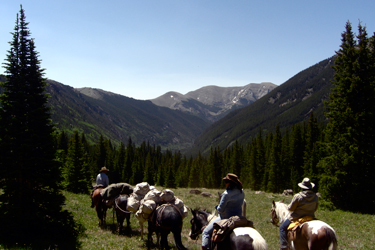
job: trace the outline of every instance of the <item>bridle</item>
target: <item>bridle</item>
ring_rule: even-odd
[[[206,222],[208,223],[206,224],[199,230],[197,232],[190,235],[190,238],[198,240],[198,237],[201,233],[202,235],[202,233],[207,226],[213,219],[215,216],[211,216],[210,220]]]
[[[279,219],[278,219],[275,207],[274,206],[271,210],[271,223],[276,226],[277,226],[278,222],[279,224]]]

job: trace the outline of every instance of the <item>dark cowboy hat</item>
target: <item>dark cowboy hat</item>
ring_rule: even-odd
[[[232,173],[228,173],[223,179],[224,180],[230,181],[236,184],[236,186],[237,184],[239,188],[242,189],[242,184],[238,178],[238,176]]]
[[[110,170],[105,167],[102,167],[99,172],[108,171]]]
[[[302,182],[297,184],[299,185],[298,186],[302,188],[303,189],[310,189],[314,188],[315,184],[311,182],[309,178],[304,178]]]

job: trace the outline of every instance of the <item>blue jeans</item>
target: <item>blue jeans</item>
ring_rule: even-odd
[[[213,230],[213,226],[214,222],[220,221],[221,219],[219,215],[218,217],[212,220],[203,231],[202,234],[202,247],[207,247],[205,248],[210,249],[211,247],[211,238]]]
[[[286,248],[288,247],[287,230],[287,229],[291,222],[287,219],[280,225],[279,229],[280,243],[280,247],[282,248]]]

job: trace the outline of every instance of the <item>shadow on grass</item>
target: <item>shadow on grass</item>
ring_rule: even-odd
[[[39,218],[27,218],[20,216],[16,217],[12,216],[7,217],[5,216],[0,216],[2,223],[0,231],[0,238],[1,246],[6,249],[81,249],[81,244],[79,241],[79,236],[85,233],[85,229],[83,225],[75,222],[69,212],[64,211],[59,214],[59,217],[54,220],[42,220]]]

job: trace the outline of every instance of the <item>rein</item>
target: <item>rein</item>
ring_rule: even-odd
[[[121,212],[126,213],[131,213],[128,211],[126,211],[122,209],[118,206],[117,199],[115,199],[115,204],[117,209],[118,208]]]
[[[196,238],[196,242],[198,240],[198,236],[202,233],[203,233],[204,230],[215,217],[213,214],[210,219],[207,223],[207,224],[202,227],[201,229],[196,232],[197,233],[192,234],[193,238],[197,237]]]
[[[271,211],[271,215],[270,213],[271,217],[271,222],[274,226],[278,226],[279,219],[278,218],[274,207],[273,209],[272,207]]]

